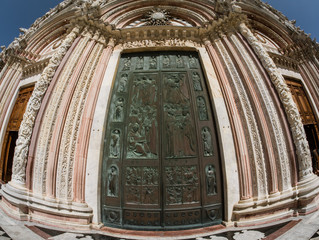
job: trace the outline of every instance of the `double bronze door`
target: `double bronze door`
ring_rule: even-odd
[[[181,52],[159,52],[155,53],[131,54],[122,54],[114,85],[108,114],[104,146],[101,185],[102,220],[105,225],[125,228],[142,229],[182,229],[217,224],[221,222],[222,216],[222,189],[218,146],[210,100],[197,53]]]

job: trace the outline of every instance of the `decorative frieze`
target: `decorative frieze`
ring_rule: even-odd
[[[23,72],[23,78],[26,78],[30,76],[35,75],[42,72],[44,69],[49,63],[49,60],[51,59],[44,59],[43,61],[37,62],[33,64],[27,65],[29,66],[24,67]]]

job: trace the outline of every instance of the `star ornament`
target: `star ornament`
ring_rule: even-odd
[[[148,12],[145,19],[146,21],[146,25],[168,25],[171,17],[170,18],[169,12],[163,9],[156,8]]]

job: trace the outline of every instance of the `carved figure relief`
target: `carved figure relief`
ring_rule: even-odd
[[[164,90],[164,115],[166,130],[166,141],[167,151],[166,156],[172,158],[184,156],[194,156],[196,151],[194,139],[195,134],[194,129],[190,126],[192,126],[190,103],[187,86],[186,87],[185,81],[186,75],[184,74],[169,73],[165,75],[164,80],[166,87]]]
[[[184,62],[182,56],[178,55],[177,54],[176,61],[176,67],[179,68],[184,68]]]
[[[192,68],[197,68],[196,60],[191,54],[189,57],[189,67]]]
[[[193,72],[192,74],[193,86],[195,91],[201,91],[203,90],[201,84],[201,80],[199,74],[197,72]]]
[[[137,75],[133,82],[133,87],[132,92],[133,96],[130,107],[128,132],[127,158],[157,158],[157,124],[157,88],[156,81],[153,77],[153,75]]]
[[[118,195],[118,175],[119,177],[118,168],[115,166],[111,166],[108,171],[108,177],[107,192],[107,196],[113,197],[117,197]]]
[[[170,68],[170,57],[166,55],[163,57],[163,67],[166,68]]]
[[[143,56],[139,56],[137,59],[136,68],[136,70],[143,70],[144,66],[144,57]]]
[[[177,167],[166,167],[165,170],[166,186],[167,184],[166,193],[166,204],[169,205],[192,203],[198,202],[198,189],[199,181],[197,171],[197,166],[179,166]]]
[[[117,99],[115,103],[115,106],[113,118],[114,121],[118,122],[122,121],[124,116],[123,117],[123,113],[124,99],[121,97]]]
[[[159,179],[158,168],[150,167],[126,167],[126,181],[125,185],[129,193],[126,197],[126,202],[130,204],[158,204],[159,200],[158,199],[158,187]]]
[[[206,104],[205,100],[202,96],[198,96],[200,97],[197,97],[197,105],[199,114],[199,118],[201,121],[206,120],[208,120],[208,116]]]
[[[208,127],[204,127],[203,129],[202,127],[202,136],[204,151],[204,156],[213,156],[213,148],[211,132],[209,128]]]
[[[206,167],[206,187],[207,195],[216,195],[217,193],[216,173],[215,167],[213,165],[209,165],[207,166]]]
[[[126,71],[130,70],[131,66],[131,59],[132,58],[128,57],[124,60],[123,69],[121,70]]]
[[[151,56],[150,60],[149,61],[149,68],[152,69],[157,69],[157,57],[155,56]]]
[[[110,145],[109,156],[112,158],[118,158],[120,154],[120,130],[116,129],[112,131],[110,141]]]
[[[122,74],[119,82],[118,92],[127,92],[127,88],[128,76],[127,74]]]

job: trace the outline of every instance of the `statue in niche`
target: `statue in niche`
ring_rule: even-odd
[[[122,74],[119,82],[118,92],[125,92],[127,91],[127,87],[128,75],[126,74]]]
[[[191,54],[189,57],[189,64],[190,68],[197,68],[196,61],[196,60]]]
[[[177,55],[176,60],[176,64],[177,68],[183,68],[184,66],[183,58],[179,55]]]
[[[170,68],[170,57],[166,55],[163,57],[163,67],[166,68]]]
[[[110,145],[110,157],[117,158],[119,157],[120,151],[120,132],[118,129],[114,129],[111,134]]]
[[[124,99],[120,97],[120,98],[117,99],[115,105],[115,109],[113,117],[113,120],[119,122],[117,121],[122,121],[123,117],[123,111],[124,103]]]
[[[157,69],[157,57],[155,56],[151,56],[149,63],[149,68],[152,69]]]
[[[206,179],[207,195],[216,195],[217,193],[216,173],[215,168],[213,165],[210,165],[206,166]]]
[[[130,70],[131,66],[131,58],[129,57],[124,59],[123,69],[121,70],[126,71]]]
[[[144,69],[144,57],[143,56],[139,56],[137,59],[136,70],[140,70]]]
[[[208,115],[206,105],[205,99],[201,96],[200,96],[198,97],[197,98],[197,105],[199,113],[199,116],[200,120],[208,120]]]
[[[213,149],[212,138],[210,130],[208,127],[204,127],[202,130],[202,135],[204,150],[204,156],[212,156],[213,154]]]
[[[192,75],[193,84],[195,92],[196,91],[202,91],[201,80],[199,74],[197,72],[193,72]]]
[[[108,171],[108,181],[107,196],[113,197],[117,197],[118,195],[118,170],[116,166],[111,166]]]

